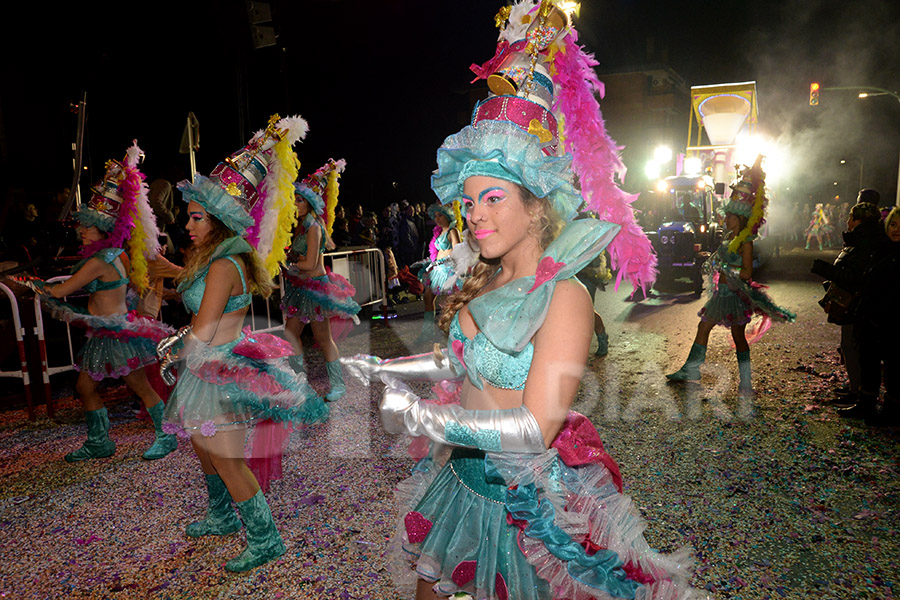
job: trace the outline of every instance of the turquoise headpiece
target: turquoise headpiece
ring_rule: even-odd
[[[322,196],[311,188],[304,182],[294,182],[295,191],[295,195],[299,196],[308,202],[312,211],[315,215],[322,216],[325,210],[325,202]]]
[[[452,205],[444,205],[436,203],[430,205],[427,210],[429,217],[433,220],[437,214],[441,214],[446,217],[451,227],[456,226],[456,217],[453,210]]]
[[[431,177],[431,186],[442,204],[448,204],[460,197],[466,178],[476,175],[491,176],[521,185],[538,197],[547,198],[560,217],[567,221],[572,219],[583,200],[572,184],[571,165],[571,156],[567,154],[561,156],[549,155],[544,152],[544,144],[537,136],[524,131],[514,123],[508,121],[484,120],[448,137],[437,151],[438,168]]]

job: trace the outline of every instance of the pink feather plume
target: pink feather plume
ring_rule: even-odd
[[[577,34],[573,29],[564,41],[563,47],[555,56],[554,65],[557,74],[553,77],[557,91],[554,107],[563,113],[566,125],[565,147],[573,156],[573,171],[578,176],[587,207],[598,214],[598,218],[621,225],[620,232],[609,246],[612,267],[617,270],[616,288],[624,278],[631,282],[635,290],[639,287],[646,291],[656,278],[656,258],[649,240],[635,220],[632,204],[639,195],[626,193],[615,184],[614,177],[617,172],[624,178],[625,168],[619,156],[621,148],[608,136],[595,93],[602,98],[605,90],[592,68],[598,63],[577,44]]]

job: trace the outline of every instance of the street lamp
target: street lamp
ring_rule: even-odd
[[[888,95],[891,96],[900,102],[900,94],[886,89],[870,86],[849,86],[821,87],[812,83],[811,88],[810,105],[818,105],[818,92],[826,90],[857,90],[858,98],[862,99],[871,97]],[[900,207],[900,162],[898,163],[897,191],[895,205]],[[814,103],[812,94],[813,90],[813,86],[815,86],[816,95]]]
[[[864,89],[857,95],[860,99],[877,96],[890,95],[900,102],[900,94],[888,90],[868,86],[864,86]],[[898,164],[897,193],[895,203],[896,206],[900,207],[900,162]],[[874,93],[867,91],[865,90],[874,90]]]
[[[863,189],[863,157],[858,159],[848,159],[856,162],[859,164],[859,190]],[[841,159],[839,164],[845,164],[849,161],[846,159]]]

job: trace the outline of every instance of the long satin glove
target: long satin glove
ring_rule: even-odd
[[[358,354],[352,357],[341,357],[340,361],[354,377],[366,386],[387,376],[403,381],[440,381],[459,378],[451,366],[445,349],[440,354],[436,352],[385,360],[372,355]]]
[[[497,410],[466,410],[456,404],[440,405],[424,402],[399,380],[386,375],[383,379],[386,385],[380,408],[381,420],[386,431],[390,433],[405,433],[413,436],[424,435],[441,444],[476,448],[490,452],[539,453],[546,450],[542,433],[534,416],[525,405],[513,409]]]
[[[158,344],[156,350],[157,357],[159,358],[160,376],[166,384],[170,386],[175,384],[176,379],[172,371],[173,367],[181,359],[175,349],[178,344],[182,343],[187,336],[192,336],[192,326],[183,326],[174,334],[163,338]]]

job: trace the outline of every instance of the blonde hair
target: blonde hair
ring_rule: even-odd
[[[888,233],[890,224],[893,219],[896,218],[900,219],[900,207],[894,207],[888,214],[885,218],[884,221],[885,232]]]
[[[237,235],[218,219],[208,212],[207,217],[210,221],[211,229],[204,243],[198,247],[192,247],[189,251],[184,270],[174,279],[178,283],[192,280],[197,272],[208,265],[216,248],[225,240]],[[266,270],[261,259],[255,250],[237,255],[243,260],[248,293],[260,295],[265,298],[271,296],[274,286],[273,281]]]
[[[486,259],[479,256],[479,261],[473,269],[471,275],[467,277],[461,290],[451,295],[444,304],[439,322],[439,328],[447,333],[453,318],[468,302],[477,297],[484,287],[491,281],[498,271],[500,266],[499,259]],[[523,186],[516,184],[526,211],[534,215],[528,231],[536,237],[543,251],[558,236],[562,224],[560,219],[547,198],[540,198],[536,196]]]

